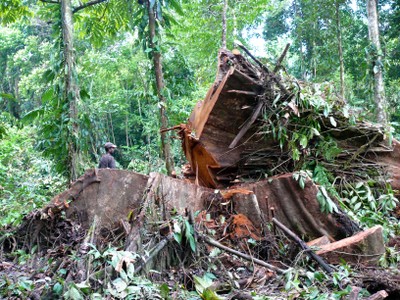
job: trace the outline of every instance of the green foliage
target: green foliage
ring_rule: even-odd
[[[268,133],[268,137],[272,136],[279,144],[281,149],[289,151],[291,158],[297,165],[297,169],[301,169],[304,163],[304,159],[311,155],[318,157],[322,157],[331,162],[341,151],[328,133],[321,135],[321,129],[328,127],[337,127],[339,122],[349,123],[348,119],[347,106],[338,107],[337,97],[334,95],[332,85],[328,83],[323,84],[305,85],[300,88],[293,85],[291,89],[296,98],[289,101],[282,101],[279,94],[272,103],[272,107],[263,117],[265,121],[263,131]],[[316,152],[311,154],[310,149]]]
[[[4,25],[12,23],[18,20],[23,17],[31,17],[33,14],[25,4],[24,1],[18,0],[2,0],[0,3],[0,22]]]
[[[116,157],[122,167],[146,173],[163,170],[160,148],[157,92],[151,62],[147,59],[156,51],[162,51],[166,87],[163,91],[170,125],[186,122],[195,102],[203,98],[214,79],[221,33],[222,0],[205,1],[151,0],[157,16],[157,36],[153,41],[156,45],[152,48],[147,34],[148,18],[145,7],[134,1],[110,1],[81,10],[74,15],[75,43],[81,100],[78,105],[78,120],[69,120],[68,105],[63,98],[63,66],[60,25],[60,10],[58,4],[13,0],[7,0],[0,3],[0,22],[9,26],[0,28],[0,104],[1,114],[0,123],[0,226],[19,223],[24,214],[43,205],[61,190],[65,171],[71,121],[79,122],[79,136],[72,137],[79,147],[82,169],[96,166],[105,141],[112,141],[119,145]],[[317,198],[323,211],[335,212],[337,208],[333,200],[337,199],[341,207],[363,226],[384,225],[386,237],[399,234],[400,228],[392,213],[397,201],[389,187],[379,187],[373,180],[360,183],[339,182],[321,161],[333,162],[343,151],[329,135],[321,133],[325,122],[334,128],[340,127],[343,120],[332,112],[338,107],[350,124],[360,117],[371,117],[374,109],[369,61],[376,53],[369,47],[367,27],[364,23],[365,11],[352,9],[347,1],[339,1],[342,28],[336,26],[335,1],[286,1],[228,1],[228,49],[236,39],[253,49],[250,38],[257,35],[259,25],[265,21],[266,52],[264,60],[274,61],[287,41],[293,43],[286,59],[287,70],[297,77],[323,83],[318,86],[300,84],[291,88],[296,97],[293,103],[281,103],[279,96],[273,104],[274,115],[265,116],[266,131],[271,133],[294,163],[296,180],[303,189],[309,176],[320,186]],[[60,270],[58,279],[47,286],[59,297],[74,299],[100,299],[105,294],[114,298],[152,296],[167,298],[171,291],[166,285],[158,287],[132,274],[134,255],[113,249],[101,253],[94,247],[90,254],[95,271],[111,265],[117,275],[106,288],[97,290],[85,283],[64,284],[65,269]],[[399,8],[397,0],[391,2],[392,8],[381,12],[384,56],[381,66],[385,69],[387,93],[395,129],[394,136],[399,137],[400,114],[398,30]],[[331,279],[319,272],[286,275],[287,292],[294,291],[304,299],[328,299],[344,297],[349,291],[338,287],[352,274],[341,267]],[[339,78],[339,63],[336,34],[340,28],[343,40],[347,102],[359,108],[349,115],[348,110],[335,100]],[[0,277],[1,298],[27,298],[32,290],[32,281],[26,277],[14,282]],[[175,239],[196,251],[193,227],[184,219],[178,219],[174,226]],[[198,293],[181,292],[182,299],[211,299],[218,296],[207,288],[214,278],[197,277]],[[396,266],[399,258],[394,249],[388,248],[383,264]],[[20,251],[13,254],[19,263],[24,264],[33,254]],[[183,164],[179,142],[173,142],[173,148],[177,164]],[[122,263],[129,267],[125,270],[120,268]],[[254,299],[267,299],[260,295]],[[301,111],[298,116],[293,108]],[[18,121],[21,117],[25,127]]]
[[[343,299],[351,293],[351,281],[354,275],[352,269],[347,265],[342,265],[330,275],[317,271],[313,271],[301,272],[296,269],[290,269],[282,276],[285,282],[285,290],[289,300],[294,297],[299,297],[305,300],[320,300]],[[360,291],[360,295],[368,296],[370,294],[364,289]]]
[[[391,213],[399,202],[389,184],[384,187],[379,187],[375,181],[371,180],[367,183],[362,181],[346,185],[344,190],[341,193],[343,206],[348,209],[350,215],[351,215],[360,222],[359,223],[367,227],[371,227],[378,224],[382,225],[384,229],[384,233],[386,237],[398,235],[400,231],[400,227],[398,223]]]
[[[217,279],[216,278],[212,273],[206,273],[202,276],[204,277],[195,276],[193,277],[195,285],[195,288],[198,294],[200,295],[201,299],[208,300],[217,300],[224,299],[217,295],[218,294],[209,287],[211,287],[213,283],[213,279]]]
[[[324,186],[319,186],[319,188],[316,197],[318,202],[320,206],[321,211],[327,213],[334,213],[332,212],[338,213],[338,209],[336,205],[329,195]]]
[[[35,129],[31,127],[26,127],[19,129],[15,127],[7,127],[7,135],[0,140],[0,197],[1,204],[0,213],[0,227],[4,226],[8,224],[16,225],[20,223],[24,215],[36,208],[40,208],[62,189],[63,178],[54,172],[52,163],[42,157],[42,153],[35,149]]]
[[[10,280],[6,277],[2,277],[1,279],[0,277],[0,292],[1,290],[0,296],[8,298],[27,298],[34,289],[33,281],[30,279],[26,277],[21,277],[15,282],[14,282]]]
[[[180,245],[184,239],[188,244],[193,252],[196,252],[196,241],[194,235],[194,229],[187,219],[185,219],[181,216],[175,217],[173,229],[174,227],[174,238]]]
[[[103,291],[93,291],[89,285],[85,284],[77,287],[73,286],[65,293],[69,293],[72,291],[77,294],[78,293],[82,296],[86,296],[90,293],[92,298],[99,299],[99,295],[108,295],[116,298],[117,299],[141,299],[155,297],[159,297],[160,294],[168,293],[164,285],[159,286],[155,285],[147,279],[140,277],[135,274],[135,269],[134,262],[141,258],[134,253],[127,251],[123,251],[112,248],[108,248],[102,254],[91,244],[92,249],[88,253],[92,258],[95,267],[105,267],[111,265],[115,271],[117,275],[104,289]]]
[[[294,172],[293,174],[293,178],[297,181],[298,181],[300,187],[303,189],[305,188],[306,180],[310,178],[306,171],[300,171],[298,172]]]

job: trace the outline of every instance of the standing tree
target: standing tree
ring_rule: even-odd
[[[160,21],[161,15],[161,3],[158,1],[145,0],[144,4],[147,10],[148,20],[148,36],[151,53],[155,75],[157,94],[159,100],[161,131],[161,144],[163,156],[165,160],[167,172],[170,176],[174,170],[174,163],[170,144],[167,133],[164,129],[168,128],[168,121],[166,111],[166,104],[164,75],[163,75],[161,51],[159,43],[159,37],[156,31],[157,21]]]
[[[340,0],[335,0],[336,20],[336,28],[338,48],[339,61],[340,73],[340,94],[343,100],[345,97],[345,88],[344,75],[345,77],[344,68],[344,57],[343,53],[342,36],[341,20],[340,11],[340,4],[341,6]]]
[[[221,47],[224,49],[226,49],[227,43],[227,36],[226,38],[227,32],[227,14],[228,0],[223,0],[223,4],[222,19],[222,38]]]
[[[377,0],[368,0],[367,3],[368,25],[369,38],[372,44],[373,50],[372,68],[374,76],[374,99],[376,107],[376,118],[377,122],[381,124],[386,126],[387,124],[386,108],[384,90],[383,75],[382,52],[379,37],[379,25],[378,21]]]
[[[76,140],[79,136],[78,113],[77,107],[79,99],[79,90],[76,71],[76,62],[74,53],[73,34],[73,16],[71,0],[61,0],[61,8],[63,52],[65,65],[64,72],[64,92],[63,97],[68,104],[69,108],[69,117],[70,123],[68,127],[68,161],[68,172],[70,181],[75,181],[78,177],[78,173],[79,153],[78,144]]]
[[[60,4],[61,14],[61,26],[62,38],[63,56],[62,60],[65,66],[62,70],[63,84],[63,95],[62,93],[63,103],[67,104],[68,111],[67,140],[68,155],[66,163],[68,170],[68,176],[70,181],[75,181],[79,175],[79,156],[80,156],[78,144],[79,131],[78,116],[79,89],[74,46],[74,29],[73,14],[85,8],[107,1],[108,0],[95,0],[84,3],[77,7],[73,7],[71,0],[61,0],[57,1],[49,0],[40,0],[43,2]]]

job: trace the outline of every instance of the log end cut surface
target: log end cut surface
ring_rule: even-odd
[[[375,226],[352,236],[333,243],[321,246],[321,250],[315,252],[319,255],[327,259],[332,264],[340,264],[342,259],[348,263],[355,265],[359,264],[372,265],[376,264],[385,251],[381,226]]]
[[[111,169],[97,169],[97,175],[100,181],[84,187],[74,201],[72,202],[67,210],[67,216],[76,218],[84,227],[89,228],[95,216],[97,216],[99,224],[99,229],[102,227],[112,228],[122,220],[127,220],[128,212],[133,211],[133,216],[138,211],[145,187],[148,180],[148,176],[130,171],[117,170]]]

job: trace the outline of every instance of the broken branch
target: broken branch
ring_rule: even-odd
[[[325,271],[329,273],[329,274],[333,272],[333,269],[319,256],[312,251],[310,247],[308,247],[306,243],[301,239],[293,232],[275,218],[272,219],[272,220],[274,224],[278,226],[281,230],[296,242],[297,242],[300,246],[310,258],[314,259]]]
[[[285,48],[278,60],[275,67],[273,71],[275,73],[280,69],[281,65],[282,62],[285,57],[290,46],[290,43],[288,43]]]
[[[142,258],[141,264],[137,267],[135,268],[134,273],[135,274],[136,274],[142,270],[158,253],[166,247],[169,242],[173,240],[174,237],[173,234],[169,234],[169,235],[158,243],[150,252],[149,256],[146,258]]]
[[[260,260],[248,255],[235,250],[223,245],[216,241],[205,235],[201,235],[201,238],[207,243],[211,245],[226,251],[240,257],[253,262],[257,264],[265,267],[269,269],[278,273],[282,274],[286,272],[286,270],[284,270]]]
[[[390,295],[384,290],[381,290],[365,299],[368,300],[381,300],[386,298]]]
[[[260,61],[254,56],[251,53],[247,48],[240,44],[238,44],[239,47],[246,52],[246,54],[250,56],[262,69],[269,73],[270,72],[268,68]]]
[[[94,1],[90,1],[77,7],[73,8],[73,13],[75,13],[87,7],[102,3],[103,2],[109,1],[107,0],[92,0]]]

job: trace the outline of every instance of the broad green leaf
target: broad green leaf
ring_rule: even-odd
[[[337,126],[337,123],[335,119],[331,116],[329,119],[332,126],[335,127]]]
[[[300,139],[300,145],[304,148],[306,148],[308,144],[308,140],[306,136],[304,135],[302,135]]]
[[[320,135],[319,131],[315,128],[311,128],[313,135],[317,136],[321,136]]]
[[[82,294],[79,291],[74,285],[70,285],[68,291],[64,294],[64,298],[66,299],[77,300],[83,300],[84,298]]]
[[[90,99],[90,95],[89,94],[85,89],[81,89],[80,92],[80,98],[84,100]]]
[[[224,299],[219,296],[212,290],[208,288],[207,288],[203,291],[202,295],[201,295],[204,300],[221,300]]]
[[[364,184],[365,183],[361,181],[357,183],[355,187],[357,188],[355,189],[357,189],[361,188]]]
[[[49,88],[49,89],[45,91],[42,95],[42,100],[44,103],[48,102],[54,98],[55,96],[54,90],[53,88]]]
[[[297,148],[293,148],[295,149],[292,149],[292,158],[295,162],[296,161],[300,159],[300,153],[298,149]]]
[[[119,278],[118,278],[113,281],[112,282],[113,285],[117,291],[117,292],[121,292],[125,290],[126,289],[128,285],[127,284],[123,279]]]
[[[169,298],[169,294],[170,290],[167,284],[165,283],[163,283],[160,287],[160,294],[163,299],[167,299]]]
[[[89,285],[85,282],[80,282],[82,283],[77,283],[76,286],[78,288],[84,293],[87,294],[89,294],[90,290],[90,285]]]
[[[31,111],[24,115],[21,120],[23,124],[28,124],[32,123],[35,119],[44,114],[44,110],[43,108],[39,108]]]
[[[53,292],[57,295],[61,295],[61,294],[63,290],[63,286],[58,282],[53,286]]]
[[[174,238],[180,245],[182,241],[182,234],[180,233],[174,232]]]
[[[302,190],[303,189],[305,188],[305,178],[302,176],[300,176],[299,180],[299,184]]]
[[[361,208],[362,204],[362,202],[358,202],[358,204],[357,202],[353,209],[355,211],[359,210]]]

